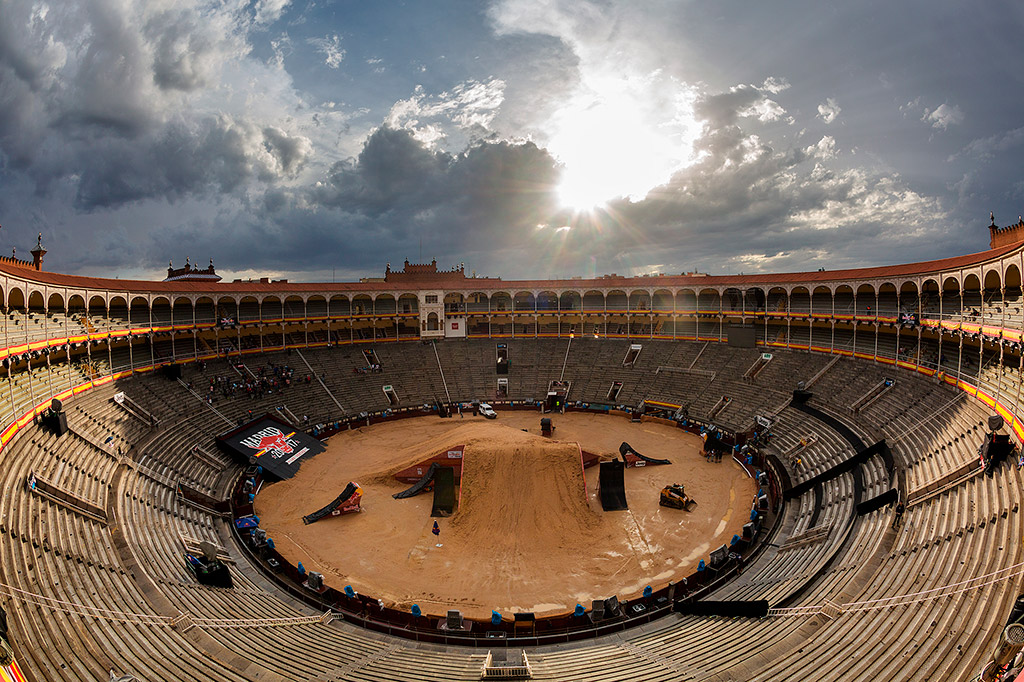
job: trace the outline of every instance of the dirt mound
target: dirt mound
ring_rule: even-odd
[[[520,433],[504,442],[492,440],[467,444],[463,464],[462,495],[458,511],[451,519],[452,532],[472,543],[477,536],[481,543],[510,552],[547,546],[555,539],[556,544],[590,536],[600,520],[587,501],[579,446],[575,443],[563,443]]]
[[[451,429],[451,421],[439,420],[430,424],[440,433],[393,450],[392,461],[398,462],[384,470],[368,475],[366,480],[394,483],[393,477],[396,473],[443,452],[455,445],[485,443],[494,441],[494,427],[498,426],[502,432],[508,431],[507,439],[515,440],[519,436],[536,438],[527,433],[514,429],[484,422],[468,423]]]

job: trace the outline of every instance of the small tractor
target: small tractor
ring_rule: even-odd
[[[696,501],[690,498],[686,495],[682,484],[672,484],[663,488],[660,495],[660,506],[663,506],[688,511],[692,511],[692,507],[696,505]]]

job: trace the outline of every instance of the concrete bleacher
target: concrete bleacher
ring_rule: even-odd
[[[449,392],[453,400],[490,399],[496,387],[495,339],[377,345],[381,372],[367,372],[362,349],[349,346],[302,350],[311,372],[297,353],[276,352],[245,357],[240,373],[224,360],[185,366],[183,380],[202,390],[218,375],[240,380],[271,363],[295,368],[293,386],[271,395],[217,395],[211,406],[177,382],[153,372],[90,389],[65,402],[73,433],[57,438],[30,424],[0,454],[3,582],[32,593],[120,613],[271,621],[314,613],[274,588],[234,546],[224,518],[177,498],[173,484],[180,481],[220,499],[240,469],[217,452],[192,452],[241,418],[281,406],[315,421],[341,415],[318,381],[300,382],[308,372],[320,377],[349,413],[389,407],[381,386],[392,384],[403,406],[418,405]],[[961,679],[977,670],[1022,583],[1016,578],[949,597],[871,611],[752,620],[672,616],[607,639],[529,650],[535,680],[801,679]],[[789,607],[871,600],[939,587],[1011,565],[1024,527],[1020,514],[1021,478],[1016,466],[1006,465],[908,508],[897,531],[890,508],[856,516],[854,486],[859,478],[863,501],[893,486],[880,457],[873,457],[852,473],[843,474],[790,502],[774,547],[711,598],[763,599]],[[479,680],[482,650],[443,648],[375,635],[343,623],[181,629],[70,614],[8,598],[17,652],[39,680],[105,680],[109,668],[154,680]],[[703,416],[723,395],[732,398],[719,423],[747,427],[753,416],[785,405],[797,380],[807,380],[830,363],[829,356],[780,350],[752,381],[742,378],[761,352],[701,342],[642,341],[642,353],[630,368],[622,364],[632,340],[579,339],[508,339],[510,399],[541,398],[565,365],[571,400],[603,402],[612,381],[624,383],[617,404],[634,405],[646,397],[687,404],[693,416]],[[988,410],[949,387],[898,369],[843,358],[812,387],[814,405],[843,422],[867,444],[885,436],[905,477],[905,493],[973,458]],[[810,435],[814,442],[796,452],[802,463],[791,470],[794,484],[826,471],[856,454],[840,434],[793,408],[778,411],[772,446],[782,454]],[[230,554],[235,589],[225,590],[195,585],[181,559],[181,536],[214,542]],[[116,523],[105,525],[25,489],[30,470],[110,512]],[[46,398],[48,385],[83,381],[92,370],[59,366],[17,375],[14,415],[31,380],[37,403]],[[884,376],[896,376],[895,388],[855,415],[844,408]],[[126,412],[111,399],[120,389],[162,421],[156,429]],[[699,369],[715,377],[664,368]]]

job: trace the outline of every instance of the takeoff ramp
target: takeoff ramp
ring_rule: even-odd
[[[423,476],[423,477],[406,490],[393,494],[393,499],[405,499],[417,495],[425,490],[433,481],[436,471],[440,468],[438,462],[432,462]]]
[[[635,467],[649,465],[664,465],[671,464],[671,461],[667,459],[658,459],[648,457],[638,452],[634,449],[626,442],[622,442],[619,447],[620,456],[627,467]]]
[[[434,474],[434,493],[431,517],[448,517],[455,511],[457,500],[454,471],[451,467],[438,467]]]
[[[624,487],[624,477],[625,463],[617,460],[600,463],[599,478],[599,493],[603,511],[612,511],[628,509]]]
[[[360,511],[360,502],[362,494],[362,489],[355,483],[349,482],[343,492],[334,500],[324,507],[309,515],[303,516],[303,522],[307,525],[316,522],[329,515],[336,516]]]

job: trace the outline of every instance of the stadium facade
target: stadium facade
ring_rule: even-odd
[[[223,428],[185,384],[157,383],[157,368],[178,367],[205,382],[208,363],[259,363],[297,352],[331,397],[295,397],[317,426],[415,405],[442,390],[450,401],[534,402],[555,379],[571,378],[568,401],[643,409],[644,403],[733,432],[744,432],[765,413],[775,419],[776,453],[794,487],[809,483],[777,525],[776,546],[719,593],[737,601],[770,599],[774,611],[765,619],[730,619],[672,614],[613,641],[599,639],[573,650],[531,649],[534,676],[550,679],[608,679],[609,669],[653,679],[787,679],[812,670],[828,679],[967,679],[995,657],[1013,658],[1004,630],[1021,587],[1021,484],[1017,459],[989,466],[977,457],[987,437],[1002,429],[1018,447],[1024,436],[1021,416],[1024,222],[1000,228],[992,220],[990,250],[943,260],[850,270],[719,276],[696,274],[525,281],[467,276],[464,268],[410,263],[358,282],[221,281],[212,267],[172,268],[163,282],[94,278],[46,272],[41,238],[30,261],[0,258],[4,398],[2,402],[4,597],[14,649],[29,679],[96,680],[107,667],[145,679],[475,679],[481,672],[473,654],[365,636],[302,609],[272,577],[250,579],[247,601],[188,585],[172,562],[161,566],[157,544],[173,555],[176,538],[219,540],[232,560],[259,565],[260,559],[235,547],[213,501],[227,499],[240,481],[241,468],[205,450],[204,434]],[[893,445],[894,472],[861,451],[858,461],[828,444],[847,431]],[[812,427],[783,403],[799,381],[838,428]],[[73,442],[47,436],[41,421],[56,399],[71,406]],[[383,356],[381,386],[348,370]],[[512,354],[512,381],[493,372],[496,345]],[[901,505],[857,511],[853,508],[892,491]],[[372,352],[346,364],[337,357],[347,350]],[[229,424],[248,409],[226,401]],[[74,632],[62,647],[55,633]],[[638,352],[645,362],[621,361]]]

